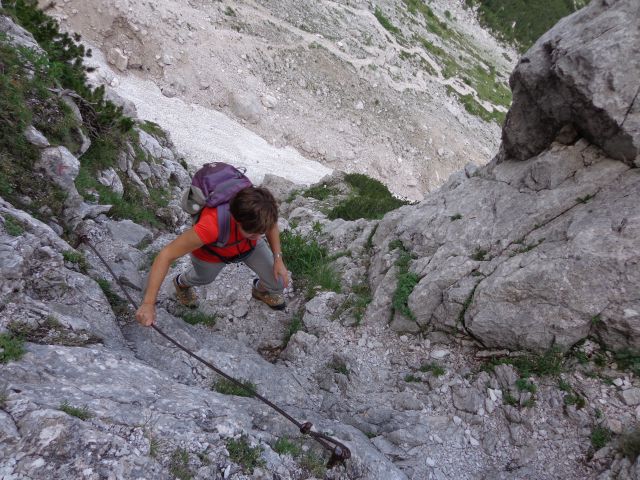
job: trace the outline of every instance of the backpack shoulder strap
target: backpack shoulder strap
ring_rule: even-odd
[[[229,207],[229,203],[224,203],[216,206],[217,212],[218,233],[218,237],[214,245],[217,246],[222,247],[226,245],[229,239],[230,233],[231,216]]]

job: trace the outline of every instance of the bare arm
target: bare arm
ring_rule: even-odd
[[[266,233],[266,237],[274,256],[274,275],[276,279],[281,278],[285,289],[288,285],[288,272],[283,260],[278,226],[276,222]]]
[[[186,254],[191,252],[201,247],[203,243],[193,229],[189,229],[161,250],[155,259],[150,272],[147,287],[142,304],[136,313],[136,317],[141,324],[148,326],[152,324],[155,320],[155,305],[160,287],[166,276],[172,262]]]

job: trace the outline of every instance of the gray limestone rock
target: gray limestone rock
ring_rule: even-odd
[[[56,184],[68,192],[70,196],[75,197],[79,196],[74,183],[75,179],[79,173],[80,163],[78,159],[64,146],[46,148],[42,152],[40,158],[35,167],[41,170]]]
[[[29,126],[25,129],[24,134],[27,140],[32,144],[40,148],[45,148],[50,146],[48,139],[39,131],[33,126]]]
[[[109,221],[107,224],[107,228],[110,234],[113,239],[128,245],[133,246],[139,245],[142,242],[151,240],[153,236],[152,232],[146,228],[127,219],[126,220],[114,221]]]
[[[547,149],[564,126],[571,125],[584,137],[600,147],[611,157],[632,165],[640,153],[640,103],[637,80],[640,76],[640,33],[636,22],[640,14],[640,4],[635,0],[612,1],[593,1],[587,7],[564,19],[541,37],[521,59],[510,79],[510,84],[513,91],[513,102],[503,129],[503,149],[506,158],[525,160]]]

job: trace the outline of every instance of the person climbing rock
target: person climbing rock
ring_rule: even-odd
[[[249,186],[236,193],[228,203],[227,218],[220,221],[219,217],[225,214],[220,207],[204,207],[198,213],[194,226],[183,233],[159,252],[152,266],[142,304],[136,312],[137,321],[147,327],[156,321],[156,301],[159,290],[172,262],[187,254],[191,254],[192,267],[172,279],[179,304],[193,308],[197,306],[197,297],[193,287],[212,283],[227,263],[243,262],[255,272],[258,278],[254,279],[252,287],[252,296],[274,309],[281,310],[286,306],[282,290],[288,286],[288,272],[283,260],[277,223],[278,209],[275,198],[266,188]],[[220,246],[220,238],[225,236],[229,238]]]

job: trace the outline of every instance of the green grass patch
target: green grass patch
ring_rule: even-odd
[[[187,450],[183,448],[176,448],[172,454],[169,461],[169,472],[176,478],[180,480],[193,480],[195,473],[189,466],[189,454]]]
[[[226,442],[226,446],[231,460],[241,466],[246,474],[247,473],[252,474],[255,468],[261,467],[265,465],[264,461],[261,457],[263,450],[261,446],[251,447],[247,436],[243,435],[238,439],[228,439]]]
[[[185,322],[192,325],[196,325],[200,324],[208,327],[214,327],[218,318],[216,314],[209,314],[196,310],[190,310],[185,312],[180,316]]]
[[[553,348],[542,354],[537,356],[532,354],[515,357],[506,357],[498,359],[490,359],[486,365],[486,369],[491,370],[497,365],[502,364],[509,364],[514,366],[519,373],[521,378],[528,378],[532,376],[544,377],[547,376],[557,377],[563,371],[564,357],[560,350]]]
[[[460,214],[458,213],[451,216],[450,215],[450,220],[453,221],[455,221],[463,218],[464,217]]]
[[[408,300],[410,295],[420,279],[418,275],[409,271],[409,265],[411,261],[411,256],[403,247],[400,252],[396,265],[398,269],[397,274],[397,285],[392,300],[392,306],[394,311],[399,313],[410,319],[415,321],[415,316],[408,305]]]
[[[23,234],[25,230],[21,223],[14,217],[8,214],[4,214],[4,228],[7,234],[11,236],[19,236]]]
[[[407,10],[412,14],[421,14],[425,21],[428,30],[438,36],[444,39],[451,37],[452,33],[450,32],[446,22],[442,21],[438,17],[428,5],[421,0],[404,0]]]
[[[77,407],[71,406],[66,400],[59,406],[59,410],[63,411],[69,415],[80,419],[81,420],[85,421],[89,419],[93,416],[86,406],[82,407]]]
[[[138,124],[139,128],[149,134],[155,137],[160,137],[158,138],[166,139],[166,132],[157,123],[150,121],[144,121]]]
[[[80,252],[73,250],[68,250],[63,252],[63,257],[64,261],[74,264],[78,267],[81,272],[86,274],[89,268],[89,265],[84,254]]]
[[[0,363],[6,363],[20,359],[26,352],[24,348],[24,344],[21,338],[17,337],[11,333],[0,334]]]
[[[640,354],[628,349],[624,349],[613,353],[613,357],[619,369],[623,370],[627,370],[633,372],[636,376],[640,375]]]
[[[408,374],[404,376],[404,381],[410,383],[417,383],[422,381],[421,378],[413,374]]]
[[[436,363],[432,362],[421,365],[420,369],[419,369],[421,372],[430,373],[434,376],[437,377],[444,375],[446,372],[444,368],[440,365]]]
[[[298,442],[289,439],[285,437],[282,437],[277,440],[272,447],[275,452],[280,455],[289,455],[295,458],[302,454],[302,449]]]
[[[522,54],[543,34],[562,18],[587,5],[587,0],[466,0],[466,6],[477,6],[479,19],[482,24],[490,29],[500,38],[515,45]]]
[[[611,431],[607,428],[601,425],[596,425],[593,429],[590,437],[592,445],[594,449],[598,450],[604,447],[611,439],[612,435]]]
[[[395,198],[384,184],[363,174],[348,174],[344,177],[346,182],[352,189],[352,193],[348,199],[342,201],[327,214],[330,219],[342,218],[346,220],[356,220],[360,218],[371,219],[380,219],[388,212],[410,203],[405,201]]]
[[[297,311],[292,317],[290,322],[285,330],[283,338],[283,347],[287,345],[294,334],[303,329],[304,326],[302,318],[303,314],[301,311]]]
[[[377,6],[374,11],[374,15],[379,22],[386,30],[395,35],[400,35],[401,33],[400,29],[393,25],[392,23]]]
[[[319,200],[325,200],[331,196],[337,195],[340,192],[334,187],[329,187],[325,184],[320,184],[311,187],[305,190],[303,194],[304,197],[313,198]]]
[[[245,397],[251,397],[257,392],[257,388],[255,384],[247,380],[240,380],[244,388],[225,378],[219,378],[211,387],[211,389],[221,394],[238,396]]]
[[[511,104],[512,96],[510,89],[502,82],[497,79],[495,69],[491,68],[487,71],[481,65],[475,65],[464,72],[464,76],[463,81],[475,89],[479,98],[486,101],[490,102],[495,105],[500,105],[508,108]]]
[[[537,390],[537,386],[531,381],[527,378],[519,378],[516,382],[516,386],[518,390],[528,392],[535,394]]]
[[[334,360],[327,365],[327,366],[336,373],[338,373],[342,374],[346,376],[349,376],[349,371],[347,365],[342,361],[338,360]]]
[[[476,248],[470,258],[476,261],[486,261],[490,260],[487,257],[487,256],[489,252],[486,250],[480,247],[476,247]]]
[[[339,276],[331,264],[331,260],[326,249],[318,244],[315,240],[298,235],[289,230],[281,232],[281,244],[283,253],[287,266],[295,276],[301,278],[305,288],[307,297],[311,297],[319,289],[340,292],[341,286]]]
[[[129,304],[124,299],[114,292],[110,284],[107,280],[103,279],[96,280],[98,284],[102,290],[116,316],[121,317],[127,315],[129,312]]]
[[[300,466],[308,472],[312,477],[317,478],[325,478],[326,470],[325,461],[321,455],[312,450],[308,450],[298,461]]]

